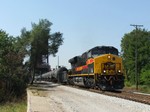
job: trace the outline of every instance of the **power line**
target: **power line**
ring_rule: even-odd
[[[138,54],[137,49],[137,39],[135,39],[135,70],[136,84],[136,90],[138,90],[138,82],[139,84],[138,80],[139,78],[137,68],[138,70],[137,61],[138,59],[137,58]],[[137,33],[138,27],[143,27],[143,25],[131,24],[129,25],[135,27],[136,31],[135,30],[135,35],[137,38]]]
[[[143,27],[143,25],[142,25],[130,24],[130,26],[132,26],[136,28],[137,31],[138,29],[138,27]]]

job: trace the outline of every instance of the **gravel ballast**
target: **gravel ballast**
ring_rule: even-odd
[[[41,111],[43,107],[43,108],[48,106],[49,112],[150,112],[150,105],[140,103],[123,99],[109,96],[104,95],[87,91],[65,86],[49,83],[47,83],[47,86],[43,85],[43,84],[37,89],[38,88],[30,89],[32,90],[29,89],[30,92],[34,94],[29,94],[30,100],[29,98],[30,105],[29,110],[37,111],[40,112],[44,112],[45,111]],[[36,100],[38,99],[37,97],[40,97],[40,106],[42,107],[39,107],[38,102],[37,100],[35,105],[33,100],[35,100],[35,96],[36,96]],[[36,110],[34,110],[32,108],[33,106]],[[35,91],[38,92],[35,94]],[[40,111],[37,109],[40,108],[40,110]],[[43,89],[38,89],[40,88],[41,88]],[[37,108],[35,107],[38,106]]]

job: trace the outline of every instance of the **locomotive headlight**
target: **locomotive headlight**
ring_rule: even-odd
[[[112,58],[110,57],[112,56],[108,55],[108,59]]]
[[[106,70],[103,70],[103,73],[106,73]]]
[[[121,70],[118,70],[118,73],[121,73]]]

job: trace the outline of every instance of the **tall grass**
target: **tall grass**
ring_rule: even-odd
[[[150,94],[150,86],[148,85],[138,85],[138,92],[141,92]],[[136,92],[136,85],[131,84],[131,83],[126,81],[125,84],[125,88],[132,89],[130,90],[135,90]]]
[[[150,94],[150,86],[146,85],[140,85],[139,88],[141,92]]]
[[[0,112],[27,112],[27,102],[24,100],[21,101],[13,103],[12,102],[10,103],[0,104]]]

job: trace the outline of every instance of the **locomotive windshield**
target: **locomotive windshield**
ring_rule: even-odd
[[[112,47],[108,47],[104,46],[106,47],[103,46],[101,47],[97,47],[91,50],[91,54],[93,58],[94,57],[104,54],[111,54],[118,55],[118,50],[116,48]]]

